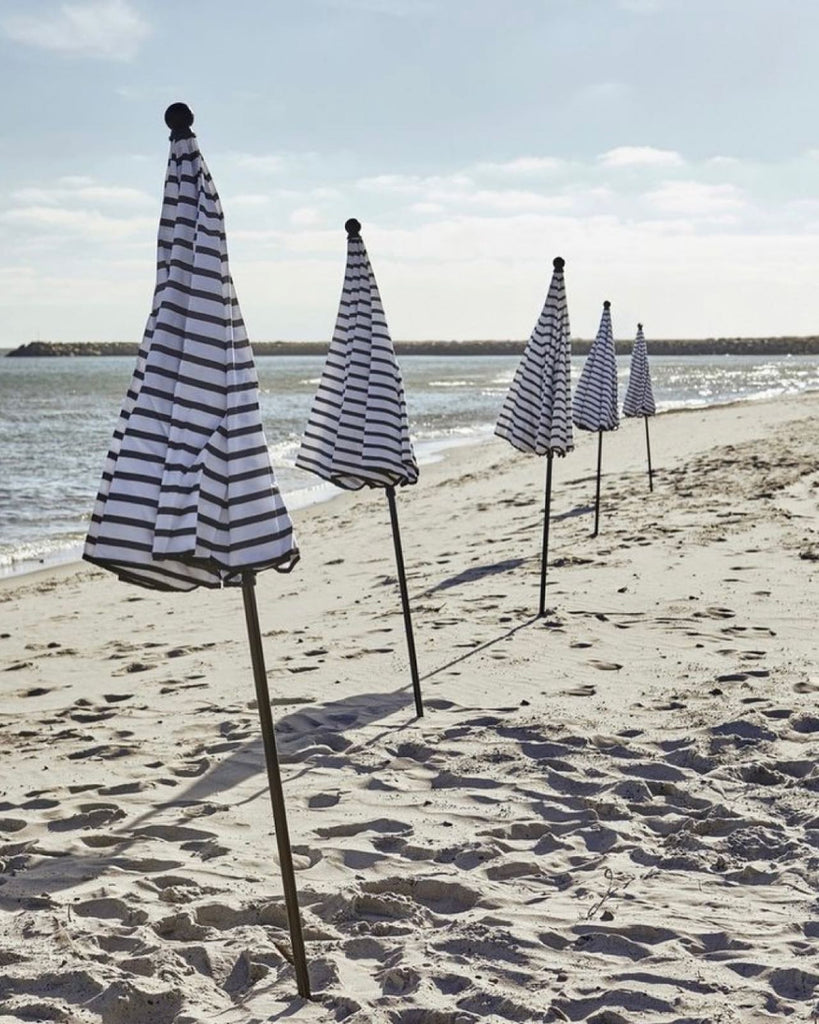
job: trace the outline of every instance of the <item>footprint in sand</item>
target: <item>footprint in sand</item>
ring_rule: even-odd
[[[694,612],[694,617],[701,618],[722,618],[722,619],[735,617],[736,613],[732,609],[716,606],[712,606],[700,611]]]
[[[105,744],[73,752],[67,755],[67,758],[71,760],[78,760],[87,758],[98,757],[105,759],[113,759],[127,756],[136,752],[138,748],[130,746],[108,744]]]
[[[593,659],[588,662],[589,665],[603,671],[615,671],[620,670],[623,666],[619,663],[604,661]]]
[[[108,898],[89,899],[72,905],[72,909],[78,916],[118,920],[123,924],[130,926],[144,924],[148,919],[148,914],[143,910],[131,906],[123,900],[108,897]]]
[[[71,720],[82,724],[100,721],[113,717],[116,713],[112,708],[99,711],[78,711],[72,710],[69,715]]]
[[[338,793],[320,793],[313,796],[308,799],[308,806],[311,808],[323,808],[336,806],[339,803],[340,797]]]
[[[133,835],[159,839],[167,842],[204,841],[215,839],[217,834],[206,831],[184,826],[166,825],[157,824],[133,830]]]
[[[79,812],[67,818],[55,820],[48,823],[47,827],[50,832],[62,832],[90,828],[96,829],[125,817],[125,812],[116,806],[107,804],[86,804],[79,807]]]
[[[592,684],[581,684],[577,686],[560,692],[564,695],[582,697],[590,697],[596,695],[596,687]]]
[[[206,772],[210,765],[210,758],[202,758],[196,760],[185,762],[177,767],[171,769],[173,775],[180,777],[185,777],[192,778],[200,776]]]
[[[412,827],[404,822],[383,818],[365,822],[355,822],[333,826],[316,828],[315,833],[321,838],[334,838],[355,836],[363,832],[371,831],[383,834],[404,835],[412,831]]]
[[[0,818],[0,833],[9,832],[13,833],[24,829],[28,824],[25,820],[12,818]]]

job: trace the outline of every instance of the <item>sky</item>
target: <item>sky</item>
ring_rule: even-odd
[[[156,236],[169,143],[163,110],[174,101],[186,102],[225,212],[230,266],[251,340],[329,340],[345,271],[345,220],[358,217],[394,339],[526,339],[544,304],[554,256],[563,255],[572,332],[578,339],[595,336],[604,298],[611,301],[615,337],[630,338],[641,320],[648,339],[819,334],[819,132],[815,107],[819,89],[819,4],[814,0],[297,0],[74,0],[0,0],[0,348],[32,341],[139,341],[155,287]]]

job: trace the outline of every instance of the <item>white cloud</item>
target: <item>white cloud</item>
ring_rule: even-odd
[[[394,174],[385,174],[362,178],[356,182],[356,187],[362,190],[414,194],[449,193],[474,187],[474,180],[466,175],[457,173],[443,176],[421,176]]]
[[[567,210],[573,206],[573,200],[568,195],[548,195],[529,191],[511,190],[493,190],[482,189],[463,195],[462,201],[473,206],[505,212]]]
[[[517,176],[537,175],[546,172],[553,172],[566,167],[566,162],[555,157],[521,157],[505,162],[487,162],[476,164],[475,171],[480,172]]]
[[[695,181],[675,181],[666,183],[646,194],[646,199],[650,206],[662,212],[684,216],[710,216],[736,212],[747,205],[744,193],[734,185],[728,184],[713,185]]]
[[[247,194],[232,195],[229,200],[231,208],[240,206],[256,208],[269,204],[270,200],[268,195],[247,193]]]
[[[156,231],[156,219],[139,217],[120,218],[108,217],[96,211],[76,210],[47,206],[30,206],[5,212],[0,218],[3,223],[25,227],[39,232],[46,231],[60,235],[79,236],[96,241],[118,241],[130,237],[143,235],[147,231]]]
[[[119,206],[156,205],[156,198],[136,189],[125,187],[85,184],[74,188],[45,188],[29,187],[12,192],[12,198],[15,202],[28,205],[55,205],[66,202],[76,202],[90,204],[114,204]],[[87,181],[90,179],[74,179],[78,181]]]
[[[257,172],[266,173],[271,173],[280,172],[284,166],[284,159],[279,155],[258,155],[242,153],[232,153],[229,158],[240,168]]]
[[[62,3],[58,8],[7,17],[0,22],[0,27],[7,36],[15,41],[61,53],[126,61],[131,60],[150,33],[150,26],[126,0],[89,0],[83,3]]]
[[[724,167],[728,168],[740,166],[741,162],[740,160],[734,157],[715,155],[715,156],[708,158],[705,162],[707,166]]]
[[[320,223],[322,219],[320,211],[314,207],[300,207],[291,211],[290,218],[290,223],[298,227],[307,227],[314,226]]]
[[[681,166],[685,162],[677,151],[654,148],[649,146],[620,146],[612,149],[600,155],[597,160],[605,167],[658,167]]]

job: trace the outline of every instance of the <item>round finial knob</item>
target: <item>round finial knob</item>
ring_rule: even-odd
[[[171,139],[179,139],[189,137],[193,135],[191,128],[194,121],[194,115],[187,105],[181,102],[177,102],[172,104],[166,109],[164,117],[165,123],[171,130]]]
[[[638,323],[637,326],[638,330],[643,330],[643,325],[642,323]]]
[[[345,229],[347,232],[348,238],[353,238],[360,237],[361,224],[357,219],[351,218],[346,221],[345,225]]]
[[[562,271],[565,264],[565,260],[561,257],[558,256],[553,259],[553,266],[555,271]]]
[[[611,306],[611,302],[609,300],[605,300],[603,304],[604,310],[609,310]]]

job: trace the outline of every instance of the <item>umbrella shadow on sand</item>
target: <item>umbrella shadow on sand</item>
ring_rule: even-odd
[[[103,819],[101,799],[97,804],[99,819],[93,819],[94,811],[48,822],[48,833],[72,834],[88,844],[88,850],[51,856],[30,866],[22,862],[29,852],[21,849],[13,885],[0,885],[0,908],[9,910],[34,909],[52,904],[53,894],[99,878],[112,870],[137,872],[148,877],[178,869],[193,857],[207,862],[229,852],[221,842],[219,826],[208,827],[206,818],[228,806],[241,806],[263,797],[267,791],[263,739],[257,735],[237,743],[232,751],[220,759],[208,762],[208,747],[224,749],[225,741],[215,736],[193,769],[201,772],[184,790],[176,790],[172,799],[154,803],[135,817]],[[281,765],[287,770],[303,765],[285,779],[285,784],[316,768],[351,766],[357,772],[378,770],[378,764],[369,769],[346,760],[344,752],[377,742],[377,736],[357,745],[344,734],[406,710],[407,717],[384,727],[384,733],[402,729],[412,720],[413,698],[410,685],[389,693],[366,693],[318,705],[304,705],[280,718],[276,725]],[[128,811],[116,798],[138,792],[142,787],[137,783],[114,787],[117,792],[99,792],[110,811]],[[259,778],[259,788],[229,803],[210,801],[254,779]],[[158,841],[169,849],[166,855],[155,850],[136,857],[128,856],[129,848],[147,841]],[[306,814],[296,822],[297,847],[301,852],[309,846],[300,833],[310,831]],[[222,737],[229,735],[236,723],[226,719],[217,728]],[[278,889],[276,873],[271,867],[270,877],[271,889]],[[180,767],[170,764],[162,766],[175,776]],[[432,706],[449,706],[447,702],[432,701]],[[117,916],[112,903],[111,916]],[[36,846],[29,853],[37,855]]]
[[[438,591],[458,586],[517,568],[525,562],[525,558],[514,558],[487,565],[474,567],[463,571],[442,581],[424,592],[424,596],[428,596]]]
[[[473,648],[469,651],[425,674],[422,678],[429,679],[442,672],[479,654],[514,635],[521,630],[531,626],[540,620],[540,615],[535,615],[523,622],[505,631],[499,635]]]
[[[577,506],[565,512],[551,516],[553,521],[562,521],[590,514],[594,512],[594,505],[583,505],[581,506]]]

